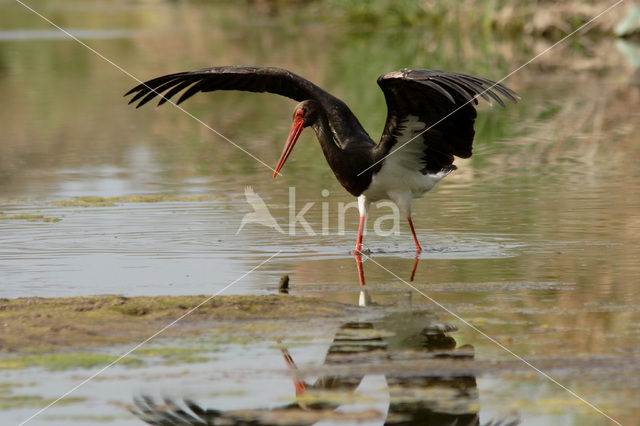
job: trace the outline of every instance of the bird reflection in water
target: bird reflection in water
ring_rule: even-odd
[[[229,410],[205,409],[191,399],[179,404],[169,399],[157,401],[147,396],[137,397],[132,412],[150,425],[299,425],[355,423],[365,421],[388,425],[449,425],[472,426],[480,425],[478,392],[475,376],[467,372],[454,373],[439,371],[434,362],[445,360],[454,364],[460,360],[472,360],[475,350],[469,345],[458,347],[455,339],[449,334],[457,329],[453,326],[437,323],[433,315],[424,312],[390,314],[382,320],[347,322],[338,329],[326,355],[322,368],[325,372],[313,383],[307,382],[298,370],[292,357],[286,347],[280,346],[285,362],[294,372],[293,382],[297,397],[294,403],[271,409]],[[384,398],[358,395],[367,376],[380,376],[386,385],[377,386],[376,392],[385,394]],[[520,422],[516,420],[490,421],[485,425],[496,426],[514,426]],[[344,408],[353,403],[366,408],[356,411]],[[371,407],[371,401],[378,399],[376,409]],[[383,409],[379,409],[381,399],[385,402]]]
[[[361,289],[358,304],[360,306],[365,307],[371,304],[371,298],[369,292],[366,290],[365,285],[366,284],[365,279],[363,265],[363,252],[352,252],[354,257],[358,274],[358,278]],[[409,278],[409,282],[413,282],[414,280],[420,256],[420,252],[417,252],[414,261],[410,277]],[[364,254],[366,261],[369,257],[369,255]]]

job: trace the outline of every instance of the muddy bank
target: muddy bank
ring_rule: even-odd
[[[164,337],[178,336],[182,337],[199,336],[205,331],[217,330],[222,334],[232,334],[236,332],[247,335],[256,330],[264,330],[275,321],[293,320],[308,321],[344,316],[355,309],[350,306],[328,302],[315,298],[306,298],[283,295],[248,296],[217,296],[207,301],[208,296],[185,296],[125,297],[109,295],[89,297],[1,299],[0,304],[0,353],[40,354],[44,352],[66,351],[137,342],[148,337],[173,321],[185,315],[177,324],[162,333]]]

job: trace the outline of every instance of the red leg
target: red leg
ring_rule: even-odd
[[[414,263],[410,278],[410,282],[413,282],[415,274],[419,260],[419,250],[416,254]]]
[[[356,254],[361,252],[362,250],[362,243],[364,228],[366,216],[360,216],[359,226],[358,233],[357,241],[355,249],[352,253],[352,254]]]
[[[355,254],[354,252],[354,256],[356,263],[360,285],[363,286],[365,285],[365,281],[362,263],[362,257],[360,252],[356,252]]]
[[[412,234],[413,234],[414,241],[416,246],[416,250],[418,253],[421,252],[422,249],[419,243],[415,232],[413,223],[411,218],[409,215],[408,220]]]
[[[296,372],[298,371],[297,367],[291,356],[288,351],[285,347],[281,346],[281,352],[283,356],[285,361],[290,369]],[[294,377],[293,381],[297,396],[302,395],[306,390],[306,386],[307,386],[305,382]],[[277,342],[278,344],[282,344],[278,341]]]

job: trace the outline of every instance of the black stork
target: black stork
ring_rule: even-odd
[[[273,175],[275,179],[285,163],[303,129],[313,127],[326,159],[338,180],[347,191],[358,198],[360,218],[355,254],[361,252],[365,221],[370,204],[380,200],[391,200],[397,205],[401,214],[408,219],[418,253],[421,249],[411,218],[411,202],[431,189],[440,180],[456,169],[453,156],[467,158],[471,156],[478,97],[504,105],[502,97],[517,103],[517,94],[505,86],[483,78],[460,73],[422,69],[405,69],[381,75],[377,81],[385,96],[388,112],[380,143],[374,142],[345,103],[311,82],[285,69],[266,67],[238,66],[223,66],[171,74],[155,78],[138,85],[124,95],[134,95],[129,103],[139,101],[137,108],[159,95],[161,105],[183,90],[177,105],[200,91],[232,90],[275,93],[300,102],[294,109],[291,130]]]

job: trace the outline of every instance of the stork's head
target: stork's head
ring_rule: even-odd
[[[293,120],[290,132],[279,160],[274,172],[273,177],[276,177],[286,161],[302,131],[305,128],[311,126],[317,121],[318,113],[317,103],[312,100],[307,100],[298,104],[295,108],[293,114]]]

